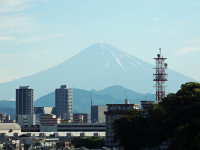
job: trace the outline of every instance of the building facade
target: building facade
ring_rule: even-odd
[[[83,115],[81,114],[73,114],[73,122],[76,123],[83,123]]]
[[[57,131],[57,124],[60,124],[61,123],[61,119],[56,117],[56,115],[50,114],[43,114],[41,115],[40,116],[40,131],[43,132],[53,132]]]
[[[18,115],[18,119],[17,123],[22,127],[29,126],[29,127],[33,125],[35,125],[35,115],[33,114],[20,115],[22,114]]]
[[[72,89],[68,89],[67,86],[68,85],[61,85],[61,87],[60,88],[55,90],[55,108],[56,114],[62,116],[62,119],[67,120],[71,120],[73,119],[72,110]]]
[[[149,110],[153,109],[155,102],[156,101],[141,101],[141,108],[143,116],[143,117],[147,117],[148,115]]]
[[[10,119],[10,115],[4,113],[0,113],[0,122],[6,123],[7,122],[12,121]]]
[[[139,105],[137,104],[129,104],[127,100],[126,98],[125,103],[126,104],[107,104],[107,111],[105,112],[106,118],[106,147],[112,147],[112,148],[120,146],[118,142],[114,142],[114,133],[113,126],[112,126],[115,120],[125,115],[129,112],[134,109],[138,109],[139,107]]]
[[[94,123],[105,123],[105,116],[104,112],[107,110],[107,106],[93,105],[91,107],[91,122]]]
[[[20,86],[19,89],[16,89],[16,121],[22,126],[28,126],[35,125],[35,117],[34,113],[33,96],[33,89],[30,88],[30,86]]]
[[[34,111],[36,118],[36,124],[39,124],[40,122],[40,115],[45,114],[53,114],[52,110],[53,112],[53,107],[34,107]]]
[[[15,123],[0,123],[0,133],[20,133],[21,131],[21,126],[20,128],[19,124]]]
[[[57,124],[57,132],[105,132],[105,124],[103,123],[94,123],[96,124],[92,123],[60,123],[62,124]]]
[[[76,113],[74,114],[73,115],[73,122],[78,123],[90,123],[91,122],[90,119],[90,115],[87,113]]]

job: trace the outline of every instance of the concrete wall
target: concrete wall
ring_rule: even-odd
[[[40,132],[56,132],[57,130],[57,126],[40,126]]]
[[[35,125],[35,115],[33,114],[29,114],[25,115],[18,115],[18,124],[21,126],[28,126]]]

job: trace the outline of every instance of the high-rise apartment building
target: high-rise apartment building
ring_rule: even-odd
[[[30,86],[20,86],[19,89],[16,89],[16,121],[22,126],[30,126],[35,124],[34,108],[33,103],[33,89],[30,88]]]
[[[60,88],[55,90],[55,110],[57,115],[61,115],[62,117],[62,119],[67,120],[71,120],[73,119],[72,110],[72,89],[68,89],[67,86],[68,85],[61,85],[61,87]]]

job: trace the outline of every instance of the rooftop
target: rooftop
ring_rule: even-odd
[[[19,124],[15,123],[0,123],[0,130],[11,130],[9,129],[16,130],[21,130],[21,128]]]

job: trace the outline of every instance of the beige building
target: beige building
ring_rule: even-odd
[[[19,124],[15,123],[0,123],[0,133],[12,133],[10,132],[16,133],[20,133],[21,132],[21,128]]]
[[[46,132],[57,131],[57,124],[60,124],[61,123],[61,119],[56,117],[56,115],[50,114],[43,114],[41,115],[40,116],[40,131],[42,132]]]

